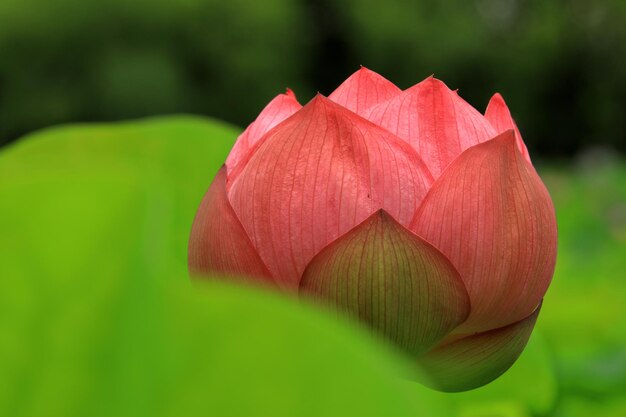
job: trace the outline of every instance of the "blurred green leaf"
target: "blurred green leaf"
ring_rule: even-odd
[[[595,151],[585,154],[575,165],[546,167],[541,172],[555,202],[560,236],[558,260],[554,280],[544,300],[544,308],[538,327],[551,349],[559,385],[560,397],[551,415],[562,417],[585,416],[622,416],[625,409],[622,399],[626,390],[626,329],[623,318],[626,314],[626,282],[623,278],[623,272],[626,268],[626,259],[623,255],[626,248],[626,165],[608,152]]]
[[[69,275],[78,272],[66,268],[93,268],[91,261],[95,251],[102,250],[102,258],[97,264],[107,263],[107,257],[114,256],[114,265],[122,258],[138,262],[142,268],[176,276],[186,272],[186,244],[195,211],[212,178],[224,161],[239,131],[231,126],[201,118],[181,116],[118,124],[73,126],[49,129],[25,138],[0,154],[0,190],[2,196],[2,229],[20,237],[3,249],[44,258],[39,265],[37,258],[19,267],[29,269],[20,273],[37,275],[42,272]],[[43,226],[35,223],[32,216],[39,216]],[[70,260],[69,244],[75,252]],[[138,236],[128,234],[132,229]]]
[[[235,129],[210,120],[186,117],[174,117],[113,125],[91,125],[55,128],[29,136],[0,154],[0,330],[0,416],[122,416],[261,415],[266,416],[444,415],[445,404],[424,388],[401,379],[409,365],[356,328],[332,319],[304,304],[258,290],[211,282],[191,284],[186,273],[186,242],[195,209],[237,134]]]
[[[596,152],[587,154],[573,169],[553,168],[544,170],[544,177],[555,202],[560,233],[559,254],[554,280],[546,296],[539,326],[553,351],[559,380],[566,394],[597,398],[624,395],[626,388],[626,325],[623,318],[626,314],[626,283],[623,272],[626,267],[626,165],[609,155]]]

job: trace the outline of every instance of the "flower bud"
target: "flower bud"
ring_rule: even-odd
[[[507,370],[521,353],[531,333],[554,270],[557,244],[556,220],[551,198],[531,163],[528,151],[501,95],[495,94],[484,116],[433,76],[403,91],[373,71],[361,68],[327,98],[319,94],[303,107],[291,91],[274,98],[239,138],[202,202],[193,225],[189,246],[189,265],[192,276],[217,275],[268,283],[282,290],[312,298],[361,321],[408,354],[426,372],[426,384],[445,391],[467,390],[486,384]]]

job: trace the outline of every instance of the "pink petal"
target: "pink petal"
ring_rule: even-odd
[[[229,178],[230,180],[230,174],[237,164],[242,161],[250,150],[266,132],[296,112],[302,107],[291,90],[288,88],[286,94],[280,94],[273,99],[261,112],[254,122],[249,125],[243,133],[239,136],[226,161],[226,165],[228,169]]]
[[[458,269],[470,295],[472,307],[471,315],[458,331],[463,332],[485,331],[513,323],[529,315],[536,307],[545,293],[552,278],[556,259],[557,233],[554,208],[548,192],[534,169],[519,152],[513,131],[509,130],[492,140],[469,149],[454,162],[434,184],[418,210],[410,228],[444,253]]]
[[[405,228],[383,210],[379,210],[363,222],[325,247],[307,266],[300,284],[301,293],[331,305],[346,313],[359,319],[415,358],[442,340],[445,336],[466,319],[470,311],[469,297],[458,273],[447,258],[431,245]]]
[[[498,134],[502,133],[510,129],[514,130],[518,146],[523,156],[530,162],[530,157],[526,146],[523,140],[520,132],[502,96],[497,92],[490,100],[485,113],[485,117],[492,125]]]
[[[463,391],[477,388],[491,382],[509,369],[521,354],[526,345],[534,327],[540,308],[538,307],[530,316],[508,326],[464,337],[449,343],[445,343],[421,357],[418,362],[426,378],[422,382],[431,387],[442,391],[453,392]]]
[[[296,287],[306,265],[323,247],[361,222],[378,209],[383,208],[405,225],[409,223],[415,210],[431,184],[432,177],[419,157],[406,143],[330,100],[319,95],[300,111],[265,136],[261,144],[257,147],[243,170],[229,186],[229,200],[251,239],[273,276],[287,286]]]
[[[222,166],[202,201],[195,218],[192,228],[189,244],[188,262],[191,275],[198,277],[216,275],[255,277],[267,282],[273,282],[271,275],[256,251],[227,199],[225,183],[226,179],[226,168]]]
[[[329,99],[360,115],[362,115],[369,108],[379,103],[388,100],[402,91],[391,82],[375,72],[363,67],[361,67],[337,88],[329,97]]]
[[[364,114],[366,118],[404,139],[418,152],[435,178],[464,150],[494,137],[496,132],[486,119],[475,109],[447,87],[442,81],[430,77],[387,101],[376,105]]]

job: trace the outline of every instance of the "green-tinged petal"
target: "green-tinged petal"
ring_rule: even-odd
[[[419,355],[437,343],[468,316],[470,307],[468,295],[457,272],[447,258],[431,245],[406,229],[383,210],[379,210],[362,223],[329,245],[316,256],[306,268],[299,287],[303,293],[324,301],[360,319],[413,356]]]
[[[453,392],[469,390],[485,385],[501,375],[517,360],[527,343],[536,321],[540,308],[539,306],[531,315],[520,321],[501,328],[460,338],[436,348],[420,358],[418,362],[424,372],[429,377],[423,383],[439,390]]]

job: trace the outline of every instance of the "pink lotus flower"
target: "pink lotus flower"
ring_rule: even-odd
[[[189,249],[190,272],[197,276],[216,274],[247,277],[310,296],[358,318],[414,357],[429,379],[426,383],[441,390],[454,391],[475,388],[501,375],[517,358],[527,342],[554,271],[557,241],[556,221],[551,198],[532,165],[522,138],[501,95],[493,95],[484,116],[433,76],[403,91],[376,73],[362,67],[327,98],[319,94],[302,108],[291,91],[274,98],[239,138],[200,206],[192,230]]]

